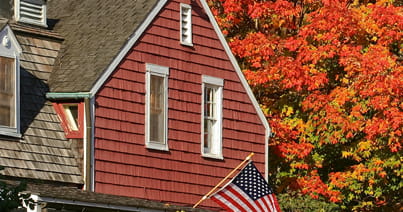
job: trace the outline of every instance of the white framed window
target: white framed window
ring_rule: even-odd
[[[189,46],[193,46],[192,41],[192,17],[191,12],[192,14],[192,9],[190,5],[181,3],[180,6],[180,40],[181,44]]]
[[[222,148],[222,109],[223,87],[224,79],[208,76],[202,76],[202,129],[201,148],[202,156],[214,158],[219,159],[223,159]]]
[[[168,124],[168,82],[169,68],[153,64],[146,64],[146,119],[145,121],[146,125],[145,129],[146,133],[145,139],[146,147],[152,149],[162,150],[169,151],[167,138]]]
[[[45,0],[15,0],[15,7],[14,5],[15,11],[15,15],[16,21],[31,24],[47,27],[46,14],[46,4]]]
[[[7,26],[0,31],[0,102],[0,135],[3,135],[16,137],[20,137],[20,94],[19,85],[20,81],[19,60],[19,54],[21,53],[21,49],[15,38],[15,37],[10,28]]]

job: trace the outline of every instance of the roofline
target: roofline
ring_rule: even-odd
[[[210,20],[216,33],[238,76],[249,97],[252,102],[255,109],[260,119],[266,130],[265,135],[265,174],[266,180],[268,175],[268,156],[269,138],[271,134],[271,129],[268,122],[259,105],[247,81],[240,68],[236,59],[232,53],[229,46],[216,21],[208,5],[205,0],[200,0],[200,1]],[[106,70],[97,81],[94,85],[90,91],[91,97],[95,95],[130,50],[158,14],[165,4],[166,4],[167,0],[160,0],[152,10],[148,16],[134,33],[122,49],[109,65]]]
[[[47,38],[54,39],[61,41],[65,40],[64,39],[61,35],[57,33],[43,28],[39,28],[27,25],[16,23],[10,23],[10,27],[12,27],[14,31],[16,31],[26,33],[37,36],[42,36]]]
[[[167,0],[159,0],[157,4],[154,7],[146,18],[139,26],[134,32],[120,51],[117,55],[108,66],[106,70],[96,82],[93,86],[90,91],[91,95],[94,96],[99,90],[112,73],[117,67],[131,49],[133,46],[137,41],[143,34],[147,28],[158,14],[165,4],[166,4]]]
[[[271,129],[268,122],[255,97],[245,77],[242,72],[236,59],[231,50],[214,17],[206,1],[204,0],[200,0],[213,26],[216,33],[220,40],[222,45],[223,45],[224,49],[228,56],[239,78],[249,97],[252,102],[255,109],[258,115],[266,130],[265,135],[265,165],[265,177],[267,180],[268,174],[268,154],[269,140],[271,133]]]
[[[127,206],[98,203],[89,202],[85,201],[81,201],[64,199],[49,197],[41,197],[40,195],[32,194],[31,193],[31,198],[37,201],[35,201],[35,202],[40,204],[41,202],[48,203],[60,204],[73,205],[88,207],[107,209],[122,211],[126,211],[145,212],[153,212],[164,211],[167,209],[160,209],[162,210],[148,208],[140,207]]]

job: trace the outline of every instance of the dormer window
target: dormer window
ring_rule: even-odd
[[[20,78],[19,75],[19,54],[21,53],[21,49],[10,27],[7,25],[2,29],[0,29],[0,135],[4,135],[8,136],[19,137],[20,135],[19,98],[20,100],[19,83]]]
[[[58,115],[65,132],[66,138],[83,138],[84,130],[84,103],[82,102],[67,102],[63,103],[53,103],[53,105]]]
[[[15,0],[15,15],[16,21],[40,26],[47,27],[46,16],[46,4],[45,0]]]
[[[181,44],[191,46],[193,46],[192,41],[192,20],[191,16],[192,10],[190,5],[180,3],[180,40]]]

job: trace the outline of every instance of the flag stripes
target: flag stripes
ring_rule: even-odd
[[[280,212],[280,208],[277,201],[275,196],[272,190],[252,162],[250,161],[232,181],[209,198],[216,202],[222,207],[228,211],[245,212]]]

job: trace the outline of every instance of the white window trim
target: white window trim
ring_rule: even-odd
[[[38,0],[43,2],[42,3],[41,7],[42,7],[41,21],[36,21],[38,20],[22,17],[20,13],[21,13],[20,9],[21,5],[21,2],[25,1],[23,0],[15,0],[14,3],[15,13],[15,17],[16,21],[30,24],[37,25],[44,27],[47,27],[47,18],[46,11],[47,9],[45,0]]]
[[[192,35],[193,37],[192,28],[192,8],[190,5],[182,3],[180,3],[180,43],[183,45],[189,46],[193,46]],[[185,10],[189,10],[189,14],[185,14]],[[189,30],[186,32],[184,32],[183,29],[186,28]],[[188,40],[186,40],[185,41],[184,36],[187,36]],[[186,24],[188,25],[184,26],[184,22],[188,23]]]
[[[0,32],[0,56],[14,59],[15,63],[14,62],[15,68],[15,91],[16,95],[15,100],[15,128],[6,126],[0,126],[0,135],[21,138],[20,123],[20,66],[19,55],[21,54],[22,50],[15,37],[10,27],[7,24]]]
[[[168,142],[168,82],[169,68],[167,67],[146,63],[146,97],[145,106],[146,106],[145,113],[146,113],[145,120],[145,144],[146,148],[167,151],[169,151]],[[165,114],[164,121],[164,142],[163,144],[156,142],[150,141],[150,127],[151,127],[149,122],[150,118],[150,101],[149,103],[150,95],[150,83],[151,75],[159,76],[164,78],[164,106],[165,104],[164,113]]]
[[[222,102],[223,100],[223,90],[224,80],[220,78],[209,76],[203,75],[202,78],[202,94],[201,121],[201,153],[203,157],[205,157],[217,159],[224,159],[223,155],[222,134],[222,130],[223,124],[222,126],[223,112],[222,114],[223,106]],[[215,127],[214,134],[216,136],[217,142],[216,140],[218,146],[219,152],[215,153],[216,154],[210,153],[204,153],[204,98],[205,93],[204,93],[206,85],[209,85],[213,87],[217,87],[218,88],[216,96],[217,101],[216,106],[217,110],[217,126]]]

